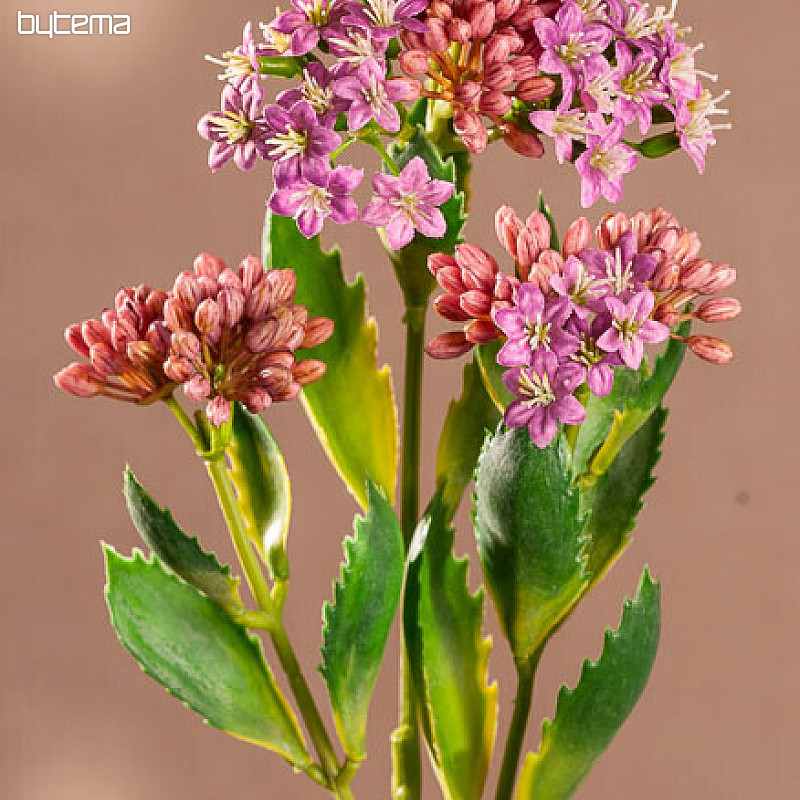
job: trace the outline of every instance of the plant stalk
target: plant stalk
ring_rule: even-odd
[[[424,330],[426,307],[407,307],[404,319],[406,330],[402,444],[401,469],[401,523],[406,552],[409,547],[419,516],[420,446],[422,382],[424,349]],[[401,640],[401,654],[399,672],[399,724],[394,743],[394,770],[392,786],[393,797],[397,800],[419,800],[421,787],[420,747],[413,682],[405,642]]]
[[[514,709],[507,736],[499,778],[495,795],[495,800],[510,800],[513,793],[517,770],[531,706],[535,673],[541,653],[540,649],[523,662],[517,662],[518,686],[514,704]]]

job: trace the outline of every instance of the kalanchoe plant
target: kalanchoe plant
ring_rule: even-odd
[[[585,663],[575,688],[560,691],[554,717],[544,723],[540,748],[520,762],[535,673],[551,638],[627,547],[661,452],[666,414],[663,401],[688,349],[709,363],[724,364],[733,358],[727,341],[691,330],[698,323],[726,322],[740,313],[740,301],[724,295],[737,277],[732,266],[700,256],[700,238],[664,209],[605,215],[594,228],[584,216],[559,230],[544,200],[524,219],[506,205],[494,217],[501,255],[462,240],[470,196],[471,159],[499,139],[525,158],[539,158],[552,138],[557,161],[576,164],[584,206],[623,197],[622,179],[641,159],[684,149],[702,172],[720,108],[701,80],[717,80],[695,67],[695,53],[670,9],[630,0],[292,0],[292,7],[256,28],[247,22],[241,43],[210,60],[222,67],[222,107],[199,120],[213,171],[231,160],[244,171],[266,161],[273,168],[261,257],[248,256],[235,269],[205,252],[164,291],[143,285],[120,289],[110,310],[66,330],[67,341],[82,358],[54,376],[58,387],[81,398],[99,396],[170,409],[205,463],[240,564],[232,570],[190,538],[127,469],[124,491],[131,517],[152,555],[126,558],[107,548],[107,604],[121,641],[147,673],[218,729],[274,751],[339,800],[353,798],[366,749],[369,702],[395,618],[403,633],[401,715],[392,738],[392,798],[419,800],[421,739],[447,800],[483,798],[498,727],[506,728],[494,800],[562,800],[573,793],[629,714],[643,690],[655,657],[660,629],[660,588],[646,569],[635,597],[625,603],[618,630],[607,632],[599,660]],[[291,576],[288,546],[291,500],[286,465],[261,413],[298,396],[331,462],[361,508],[323,619],[321,666],[336,729],[328,731],[282,621]],[[327,220],[377,227],[403,294],[406,354],[400,436],[391,372],[376,361],[376,323],[367,315],[364,278],[346,283],[338,252],[324,253],[317,237]],[[454,557],[452,520],[473,477],[472,519],[483,576],[519,676],[513,714],[498,713],[498,688],[489,679],[490,641],[483,634],[484,592],[470,592],[466,560]],[[438,360],[467,356],[461,394],[447,409],[436,458],[436,488],[423,510],[419,499],[423,352]],[[357,143],[378,152],[383,169],[370,175],[341,159]],[[438,283],[433,308],[456,327],[425,341],[426,311]],[[270,100],[261,81],[266,75],[290,81]],[[273,678],[277,665],[285,672],[291,699]],[[253,630],[270,640],[275,655],[268,658]],[[399,519],[394,509],[400,440]],[[359,208],[361,183],[374,193]]]

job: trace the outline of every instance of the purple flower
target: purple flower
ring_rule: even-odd
[[[301,176],[321,175],[328,171],[328,157],[341,142],[341,138],[329,127],[320,123],[311,105],[302,100],[294,105],[288,110],[278,105],[269,106],[264,112],[267,128],[265,137],[266,151],[266,158],[276,162],[274,177],[277,184],[282,185]]]
[[[366,4],[358,1],[348,3],[348,14],[342,18],[343,24],[366,29],[371,32],[374,38],[387,41],[397,36],[402,29],[409,30],[422,34],[426,32],[426,26],[418,17],[428,6],[428,0],[366,0]]]
[[[589,270],[580,257],[572,255],[565,262],[561,272],[553,275],[550,280],[551,286],[556,293],[569,301],[571,310],[577,317],[584,319],[588,316],[590,308],[596,300],[606,295],[608,291],[605,281]]]
[[[345,111],[348,105],[348,101],[336,95],[333,89],[334,73],[326,68],[322,63],[313,61],[304,69],[302,83],[297,87],[283,91],[276,98],[278,104],[288,110],[297,102],[305,101],[311,106],[321,123],[327,127],[332,127],[338,113]]]
[[[580,424],[585,418],[585,409],[572,393],[583,380],[582,370],[577,364],[568,362],[560,364],[555,353],[539,350],[534,355],[530,365],[511,369],[503,373],[503,384],[517,398],[509,404],[504,415],[504,423],[510,427],[528,427],[531,440],[540,448],[546,447],[557,433],[559,423]]]
[[[622,235],[613,251],[590,249],[583,251],[580,256],[581,260],[595,278],[594,287],[602,287],[601,297],[611,294],[622,300],[627,300],[644,289],[646,282],[652,277],[657,265],[657,259],[654,255],[638,253],[636,234],[632,231],[627,231]],[[603,310],[606,306],[602,302],[599,307],[594,303],[595,310]]]
[[[617,352],[626,366],[633,370],[638,370],[642,362],[645,343],[656,344],[665,341],[669,336],[669,327],[649,318],[654,306],[655,297],[649,289],[644,289],[632,297],[627,303],[615,297],[606,297],[606,304],[611,316],[611,326],[597,340],[597,345],[607,352]]]
[[[708,90],[704,90],[696,100],[679,101],[675,110],[676,127],[681,147],[690,157],[701,174],[705,171],[705,158],[708,147],[716,143],[714,131],[721,129],[730,129],[730,124],[712,124],[708,117],[715,115],[724,115],[728,113],[727,109],[718,109],[718,105],[730,94],[727,90],[715,99]]]
[[[285,52],[290,55],[297,56],[306,54],[318,45],[321,36],[326,37],[339,26],[340,20],[345,8],[345,0],[290,0],[295,10],[281,13],[274,21],[270,27],[279,33],[291,35],[291,45]]]
[[[261,109],[263,93],[258,83],[254,81],[248,81],[237,87],[229,83],[223,88],[221,100],[221,112],[206,113],[198,123],[198,132],[203,138],[212,142],[209,154],[208,162],[212,171],[218,171],[231,157],[240,170],[250,170],[254,165],[257,157],[266,157],[266,147],[265,143],[266,125]]]
[[[609,353],[602,350],[597,343],[597,339],[607,330],[611,317],[607,314],[595,318],[591,323],[584,319],[573,318],[568,324],[569,329],[579,340],[579,348],[568,358],[582,369],[582,382],[586,381],[591,392],[597,396],[606,396],[612,389],[614,377],[613,367],[618,365],[622,362],[617,353]]]
[[[576,159],[575,166],[582,179],[581,190],[581,203],[584,208],[593,205],[602,194],[608,200],[615,203],[619,201],[622,195],[623,175],[631,171],[636,166],[637,156],[633,149],[621,142],[625,126],[621,119],[615,119],[608,125],[601,114],[591,114],[589,117],[594,133],[587,137],[587,150]]]
[[[343,29],[342,33],[332,33],[328,40],[332,53],[341,64],[353,67],[358,67],[366,61],[372,59],[383,62],[388,46],[388,40],[374,37],[370,29],[352,28]]]
[[[228,81],[238,88],[246,81],[257,77],[259,73],[259,56],[265,48],[254,43],[252,32],[252,23],[248,21],[243,30],[243,42],[233,50],[224,52],[220,59],[209,55],[204,56],[207,60],[224,68],[219,79]]]
[[[336,94],[352,102],[348,110],[348,126],[350,131],[357,131],[373,119],[384,129],[391,132],[399,132],[401,125],[400,115],[395,103],[412,99],[413,90],[408,82],[402,79],[386,79],[386,65],[374,59],[368,59],[359,66],[354,75],[335,80],[334,87]]]
[[[539,66],[543,71],[561,75],[563,100],[559,106],[565,109],[570,107],[574,91],[584,66],[600,56],[611,41],[611,32],[606,26],[597,24],[588,24],[577,4],[569,0],[559,10],[554,20],[546,17],[536,20],[534,24],[536,34],[544,50],[539,60]]]
[[[451,197],[454,187],[449,182],[430,178],[427,166],[421,157],[417,156],[410,161],[397,176],[377,174],[373,177],[373,188],[376,194],[362,213],[362,221],[370,227],[384,227],[389,246],[395,250],[402,248],[412,240],[415,229],[428,238],[439,238],[445,235],[447,224],[439,207]]]
[[[678,41],[675,26],[669,26],[664,33],[663,43],[664,47],[660,77],[663,84],[680,100],[697,99],[702,92],[702,88],[695,65],[694,55],[702,48],[702,44],[691,47]],[[716,80],[716,76],[706,76]]]
[[[662,89],[658,80],[655,57],[646,53],[641,53],[634,58],[632,51],[625,43],[617,41],[616,46],[616,57],[618,84],[617,114],[627,124],[638,118],[640,133],[644,135],[652,125],[652,106],[665,100],[668,96]]]
[[[570,302],[564,298],[546,299],[537,285],[523,282],[517,289],[515,306],[497,310],[492,318],[508,339],[497,354],[497,363],[507,367],[531,364],[533,355],[540,350],[553,353],[560,357],[568,355],[577,349],[578,339],[563,328],[571,312]]]
[[[586,136],[592,132],[586,121],[586,114],[580,109],[561,111],[544,109],[532,112],[529,116],[530,122],[541,131],[555,140],[555,151],[558,162],[561,163],[572,158],[573,141],[584,141]]]
[[[351,196],[363,177],[363,171],[349,166],[341,166],[325,174],[318,176],[300,177],[274,190],[269,202],[269,208],[277,214],[294,217],[302,234],[309,238],[319,233],[327,216],[339,224],[348,224],[358,218],[358,208]]]
[[[592,59],[583,68],[583,79],[580,94],[581,102],[588,112],[605,114],[610,115],[614,113],[615,104],[617,69],[611,66],[603,56]]]

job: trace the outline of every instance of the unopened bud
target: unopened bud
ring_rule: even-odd
[[[496,17],[500,21],[504,21],[513,16],[520,6],[521,0],[497,0],[495,8]]]
[[[486,69],[484,74],[483,85],[491,89],[503,89],[510,85],[515,79],[515,72],[513,67],[507,63],[497,63]]]
[[[710,277],[698,291],[702,294],[711,295],[727,289],[736,281],[736,270],[728,264],[715,264]]]
[[[657,306],[653,314],[654,320],[663,324],[671,328],[678,324],[681,320],[682,316],[680,312],[671,305],[665,303]]]
[[[473,343],[467,340],[465,333],[462,331],[455,331],[439,335],[430,341],[425,348],[426,353],[431,357],[437,359],[449,359],[458,357],[472,349]]]
[[[262,412],[270,406],[272,401],[271,395],[263,388],[259,387],[249,390],[242,395],[241,401],[250,413],[257,414]]]
[[[166,356],[171,346],[171,333],[163,320],[156,320],[149,326],[145,335],[146,340],[161,359]]]
[[[496,340],[500,334],[494,322],[487,320],[473,320],[470,324],[466,326],[465,333],[467,339],[471,342],[478,345],[487,343]]]
[[[669,261],[659,265],[653,276],[651,281],[653,289],[658,292],[664,292],[671,291],[678,286],[680,278],[681,267],[677,262]]]
[[[296,289],[296,277],[293,269],[282,269],[278,270],[271,270],[267,277],[273,288],[273,299],[275,303],[280,304],[289,303],[293,301]]]
[[[552,95],[555,90],[555,84],[553,80],[544,76],[537,76],[522,80],[516,87],[515,94],[522,102],[529,104],[535,104],[543,101]]]
[[[455,256],[458,266],[463,270],[462,275],[465,285],[468,289],[479,288],[491,289],[494,283],[495,276],[498,271],[498,265],[494,258],[480,247],[467,243],[455,246]]]
[[[488,133],[479,116],[475,112],[463,109],[459,109],[453,116],[453,125],[455,133],[461,138],[468,151],[474,153],[479,153],[484,150],[488,142]]]
[[[469,13],[469,20],[472,30],[473,39],[486,39],[492,32],[495,22],[495,8],[494,3],[489,0],[485,0],[472,7]]]
[[[498,89],[490,89],[481,96],[479,103],[479,107],[480,111],[490,116],[503,116],[511,109],[513,102],[510,96]]]
[[[511,54],[512,50],[512,39],[508,36],[501,34],[496,34],[489,38],[484,47],[483,55],[484,59],[484,63],[487,67],[492,64],[505,63]]]
[[[606,214],[601,220],[596,230],[596,237],[601,248],[608,250],[613,249],[618,243],[621,238],[630,228],[629,220],[622,212],[614,214]]]
[[[274,345],[278,339],[279,327],[277,320],[270,318],[266,320],[255,324],[247,331],[244,341],[246,347],[253,353],[260,353]]]
[[[491,309],[492,298],[483,291],[476,289],[463,293],[460,298],[460,307],[472,318],[479,318],[488,316]]]
[[[700,320],[709,323],[723,322],[731,320],[737,317],[741,313],[742,307],[740,301],[734,298],[728,297],[710,299],[700,305],[695,314]]]
[[[212,399],[206,406],[206,414],[210,422],[217,427],[230,422],[231,416],[231,409],[230,402],[224,398],[219,396]]]
[[[422,89],[422,85],[420,81],[414,78],[398,77],[391,80],[392,87],[395,93],[397,101],[409,102],[413,102],[420,96]]]
[[[88,358],[89,354],[89,349],[83,337],[81,324],[76,323],[67,327],[64,334],[66,342],[80,355]]]
[[[455,260],[452,256],[442,253],[435,253],[428,256],[427,266],[429,270],[434,277],[437,277],[440,271],[445,268],[458,266]]]
[[[538,74],[538,64],[536,58],[530,55],[522,55],[515,58],[511,63],[514,73],[514,80],[518,82],[522,81],[533,80]]]
[[[91,319],[84,322],[81,327],[81,335],[87,348],[90,348],[94,343],[104,342],[111,345],[111,337],[108,327],[104,324],[97,320]],[[115,316],[112,311],[113,318],[109,321],[113,323]]]
[[[444,294],[435,298],[433,304],[436,311],[444,318],[454,322],[465,322],[471,319],[470,314],[463,310],[460,303],[460,298],[453,294]]]
[[[194,319],[195,325],[202,335],[209,336],[221,323],[221,315],[220,308],[217,302],[207,298],[200,303],[194,315]]]
[[[695,291],[700,291],[711,277],[714,270],[714,264],[710,260],[697,258],[692,260],[687,264],[682,267],[680,275],[680,283],[681,287]]]
[[[429,61],[427,53],[422,50],[407,50],[401,52],[398,57],[401,68],[406,74],[413,76],[421,76],[427,73],[429,66]]]
[[[495,230],[499,241],[506,251],[516,260],[517,254],[517,238],[523,227],[522,221],[514,209],[506,205],[499,208],[495,216]]]
[[[318,380],[324,376],[327,367],[324,361],[313,359],[308,359],[296,364],[292,370],[292,375],[295,381],[302,386],[308,385]]]
[[[164,305],[164,313],[165,321],[169,329],[174,333],[183,330],[191,330],[191,318],[190,314],[180,301],[175,298],[169,298]]]
[[[480,83],[473,81],[465,81],[457,86],[455,90],[455,99],[464,105],[472,108],[476,107],[481,98],[482,88]]]
[[[586,217],[582,217],[575,220],[568,228],[564,236],[562,247],[562,252],[565,257],[577,254],[588,248],[591,240],[591,226],[589,221]]]
[[[540,139],[536,133],[532,131],[525,131],[513,124],[508,124],[505,129],[504,140],[508,146],[516,152],[526,157],[539,158],[544,154],[544,148]]]
[[[427,13],[429,17],[434,17],[446,21],[451,19],[453,15],[452,6],[444,0],[433,0],[428,7]]]
[[[203,299],[202,292],[198,279],[194,273],[187,271],[182,271],[175,282],[173,290],[175,294],[185,308],[190,312],[194,311]]]
[[[85,398],[95,396],[101,392],[103,377],[89,364],[76,362],[59,371],[54,377],[54,381],[57,387],[75,396]]]
[[[207,253],[200,253],[195,259],[193,264],[196,275],[208,277],[214,279],[218,278],[226,266],[225,262],[220,258]]]
[[[172,338],[172,350],[176,356],[192,361],[200,355],[201,345],[197,336],[193,333],[181,331],[176,333]]]
[[[250,294],[247,295],[245,303],[245,312],[248,318],[255,320],[263,318],[269,310],[275,306],[273,288],[271,282],[265,278],[258,283]]]
[[[221,324],[229,328],[231,328],[238,324],[242,318],[244,311],[245,299],[242,291],[235,288],[224,288],[217,297],[221,315]]]
[[[104,376],[110,376],[118,373],[122,365],[121,355],[105,343],[98,343],[91,346],[89,356],[92,365],[98,373]]]
[[[445,23],[441,20],[435,18],[426,20],[426,31],[424,35],[424,40],[428,49],[439,52],[447,50],[450,44],[445,27]]]
[[[472,28],[469,22],[462,18],[456,18],[447,21],[446,28],[449,39],[453,42],[464,44],[468,43],[472,37]]]
[[[193,374],[193,369],[190,363],[185,359],[171,355],[164,363],[164,371],[167,377],[171,380],[179,383],[183,383],[189,380]]]
[[[251,292],[264,275],[264,268],[262,263],[256,256],[249,255],[240,263],[239,274],[243,290],[246,294]]]
[[[313,317],[305,323],[304,337],[299,348],[308,349],[322,344],[332,336],[334,332],[334,321],[325,317]]]
[[[716,337],[701,335],[695,335],[689,337],[686,341],[693,353],[706,361],[716,364],[725,364],[730,362],[733,358],[733,352],[731,346],[725,341]]]

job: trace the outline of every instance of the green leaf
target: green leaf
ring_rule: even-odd
[[[618,631],[606,631],[603,652],[597,662],[585,661],[577,687],[573,691],[563,686],[559,694],[554,719],[543,723],[542,742],[538,752],[527,756],[522,770],[516,795],[517,800],[563,800],[570,797],[611,741],[637,702],[645,686],[654,662],[660,634],[660,589],[645,569],[635,601],[626,600]]]
[[[578,600],[589,580],[583,566],[584,523],[579,510],[579,491],[572,486],[568,447],[562,433],[546,448],[540,449],[530,440],[527,428],[516,428],[505,432],[501,429],[487,440],[478,463],[474,514],[477,542],[486,581],[495,603],[502,626],[517,660],[524,661],[537,651]]]
[[[233,411],[231,443],[228,448],[229,471],[238,495],[238,503],[244,518],[249,536],[268,565],[273,578],[288,580],[288,566],[286,546],[291,514],[291,493],[289,477],[283,457],[273,437],[261,417],[251,414],[237,402]]]
[[[420,705],[419,711],[430,755],[446,800],[477,800],[481,797],[494,742],[497,712],[497,687],[488,685],[488,661],[491,643],[482,633],[483,591],[470,595],[467,582],[468,559],[456,560],[453,555],[453,531],[448,526],[447,508],[437,493],[415,533],[410,550],[404,613],[404,625],[410,662]]]
[[[157,557],[147,562],[138,551],[129,559],[118,555],[112,548],[104,546],[107,580],[106,595],[112,622],[122,644],[139,663],[144,671],[213,726],[237,737],[278,752],[299,769],[304,769],[310,762],[298,724],[264,660],[258,642],[249,636],[244,628],[231,620],[222,609],[192,586],[165,571]]]
[[[625,444],[609,468],[589,490],[581,494],[581,509],[588,513],[587,533],[589,538],[586,549],[587,568],[591,575],[591,584],[596,584],[619,557],[630,541],[630,535],[635,526],[636,519],[643,506],[643,496],[655,481],[653,471],[660,457],[667,411],[660,407]]]
[[[647,158],[655,159],[663,157],[679,149],[681,145],[679,137],[676,132],[671,131],[665,133],[659,134],[644,140],[639,143],[630,143],[634,149]]]
[[[335,321],[335,331],[331,339],[310,351],[310,356],[325,361],[328,367],[325,377],[303,389],[303,402],[316,433],[332,463],[363,508],[367,507],[366,482],[369,475],[391,500],[394,496],[397,470],[397,418],[389,367],[377,367],[376,352],[377,330],[374,320],[365,318],[365,282],[360,275],[353,284],[345,283],[338,251],[323,253],[317,236],[307,240],[298,230],[293,219],[266,214],[263,241],[264,263],[276,268],[293,268],[297,277],[296,303],[307,306],[310,314],[326,316]]]
[[[151,549],[170,570],[201,591],[226,610],[235,611],[243,607],[238,592],[238,578],[231,577],[230,568],[221,566],[214,555],[203,551],[197,538],[190,538],[175,522],[170,511],[157,505],[137,480],[128,466],[124,474],[124,494],[131,519],[138,532]]]
[[[436,466],[437,486],[442,495],[447,521],[451,521],[457,510],[467,484],[472,480],[477,460],[488,431],[495,429],[499,421],[499,412],[485,390],[475,359],[465,365],[463,372],[463,386],[460,398],[450,403],[440,436]]]
[[[615,370],[615,384],[618,377],[622,377],[624,382],[618,392],[613,391],[606,399],[592,397],[587,407],[586,421],[582,425],[579,433],[573,470],[582,488],[588,488],[608,469],[625,443],[650,417],[661,404],[677,373],[685,353],[685,344],[672,338],[662,354],[656,359],[652,373],[648,374],[644,363],[638,373]],[[682,337],[688,335],[690,323],[686,322],[677,328],[677,334]]]
[[[474,348],[475,356],[486,391],[501,414],[514,398],[502,382],[502,378],[505,368],[498,364],[496,358],[503,342],[496,340]]]
[[[411,242],[399,251],[393,251],[387,248],[389,256],[392,261],[408,307],[424,307],[436,283],[427,266],[428,256],[433,253],[452,253],[455,245],[463,240],[462,233],[467,218],[464,210],[465,196],[462,191],[454,191],[453,196],[439,208],[448,224],[443,237],[432,239],[417,233]],[[426,136],[422,127],[418,128],[406,143],[392,147],[392,155],[398,167],[402,170],[414,157],[420,157],[425,161],[431,178],[447,181],[457,186],[461,181],[456,173],[456,161],[451,157],[443,160],[438,150]]]
[[[369,506],[365,518],[356,517],[354,524],[355,537],[346,539],[344,546],[346,561],[342,568],[341,579],[334,586],[333,604],[326,603],[323,610],[324,622],[321,671],[327,684],[338,732],[347,753],[354,760],[361,760],[365,754],[367,717],[373,688],[379,669],[388,635],[400,600],[404,570],[404,548],[401,530],[391,505],[370,480],[368,487]]]

